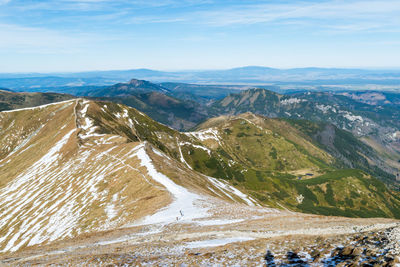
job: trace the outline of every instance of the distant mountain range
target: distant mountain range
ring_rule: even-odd
[[[222,70],[180,71],[162,71],[146,69],[139,69],[115,71],[98,71],[71,73],[42,73],[0,74],[0,87],[4,87],[14,89],[35,91],[39,88],[68,87],[74,87],[100,85],[111,85],[120,82],[125,82],[134,77],[138,79],[147,80],[158,83],[162,82],[211,84],[209,83],[222,84],[232,84],[275,85],[285,87],[294,87],[309,86],[334,88],[349,85],[361,87],[369,85],[375,85],[383,87],[390,86],[394,89],[400,89],[400,70],[375,70],[353,69],[325,68],[309,68],[277,69],[265,67],[252,66]]]

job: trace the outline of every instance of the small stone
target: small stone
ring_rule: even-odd
[[[208,258],[212,257],[214,253],[210,252],[206,252],[203,256]]]
[[[366,256],[370,257],[374,257],[378,254],[376,249],[370,248],[372,249],[367,249],[365,253]]]
[[[385,263],[384,266],[394,266],[394,258],[390,257],[385,257],[384,260]]]
[[[318,262],[321,257],[321,253],[320,252],[315,250],[316,251],[314,251],[309,255],[313,258],[313,262]]]
[[[353,249],[354,248],[348,247],[344,247],[341,252],[340,254],[346,256],[352,255]]]
[[[361,247],[357,247],[353,249],[352,254],[352,255],[357,256],[359,256],[363,254],[364,250],[365,249]]]
[[[381,256],[377,257],[378,262],[379,261],[383,261],[384,260],[384,256],[383,255],[379,255]]]
[[[340,253],[340,249],[338,248],[337,248],[333,250],[331,254],[331,257],[335,257],[336,256]]]

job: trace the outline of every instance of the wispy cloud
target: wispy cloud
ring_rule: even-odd
[[[78,34],[76,35],[68,35],[55,31],[41,28],[25,27],[9,24],[0,24],[0,36],[2,36],[0,43],[0,49],[6,50],[11,49],[16,52],[23,53],[39,53],[43,54],[64,53],[74,53],[83,45],[94,39],[90,37]]]
[[[79,24],[83,21],[89,22],[96,21],[100,24],[110,22],[114,25],[118,23],[125,24],[144,24],[167,23],[176,23],[186,21],[190,16],[190,12],[177,14],[174,9],[187,8],[193,6],[200,6],[211,2],[211,0],[166,0],[162,1],[154,0],[56,0],[33,1],[31,0],[24,1],[18,0],[14,0],[12,6],[7,10],[0,10],[0,16],[7,17],[13,17],[17,14],[26,18],[32,18],[35,25],[48,23],[50,25],[56,22],[69,22],[75,24]]]
[[[190,0],[118,0],[62,0],[22,1],[14,0],[14,6],[22,10],[62,10],[68,11],[72,10],[79,11],[106,11],[126,9],[129,10],[139,10],[151,8],[157,8],[168,7],[173,8],[186,7],[202,5],[212,2],[211,0],[200,0],[196,1]],[[5,3],[12,0],[0,0],[0,3],[5,2]]]
[[[139,16],[130,18],[126,19],[123,19],[124,23],[131,24],[144,24],[163,23],[175,23],[180,22],[187,21],[187,19],[182,17],[183,18],[165,17],[145,16]]]
[[[107,1],[82,1],[64,0],[55,2],[51,1],[23,2],[16,2],[13,6],[14,10],[22,12],[27,11],[98,11],[107,10],[107,8],[110,8],[110,3]]]
[[[210,25],[220,27],[236,25],[245,25],[275,23],[285,23],[288,21],[299,21],[299,23],[309,20],[319,21],[323,23],[314,25],[332,27],[346,31],[368,30],[374,28],[400,26],[400,19],[399,15],[400,9],[400,4],[398,0],[364,1],[325,1],[316,3],[314,2],[300,2],[288,4],[266,4],[248,5],[244,4],[216,10],[201,12],[197,14],[201,21]]]

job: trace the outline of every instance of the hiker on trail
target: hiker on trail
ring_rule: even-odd
[[[184,215],[182,211],[181,209],[180,212],[180,213],[183,218]]]

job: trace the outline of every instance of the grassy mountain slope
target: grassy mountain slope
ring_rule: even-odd
[[[200,130],[206,130],[212,128],[222,135],[220,139],[216,144],[221,145],[221,148],[235,155],[237,160],[249,167],[254,167],[266,170],[295,170],[304,167],[316,167],[326,165],[330,163],[332,159],[329,155],[306,140],[301,137],[300,133],[288,124],[282,121],[256,116],[250,112],[236,117],[227,117],[223,116],[212,119],[202,124],[197,128]]]
[[[243,89],[247,89],[248,86],[221,85],[205,84],[194,84],[180,83],[166,82],[160,84],[161,86],[169,89],[172,96],[182,99],[189,99],[198,102],[206,103],[211,100],[220,99],[226,96],[231,93],[236,93]]]
[[[137,109],[147,114],[157,121],[179,130],[183,130],[192,128],[199,122],[208,117],[205,108],[195,102],[180,100],[159,92],[147,92],[145,93],[137,93],[121,97],[99,97],[94,99],[100,100],[113,101],[111,102],[121,103]]]
[[[342,130],[329,123],[315,122],[300,120],[287,119],[287,122],[294,126],[301,132],[307,136],[320,147],[331,154],[335,158],[337,167],[342,168],[357,168],[370,173],[389,184],[394,184],[395,176],[391,174],[392,170],[382,159],[378,151],[366,143],[358,139],[348,131]]]
[[[213,106],[218,113],[239,114],[246,112],[259,113],[271,117],[276,116],[276,113],[270,113],[273,112],[280,112],[277,108],[279,105],[279,101],[282,96],[274,92],[263,89],[252,89],[243,91],[238,94],[231,94],[228,96],[215,103]]]
[[[343,95],[337,95],[327,92],[312,92],[298,93],[291,95],[282,95],[263,89],[252,89],[243,91],[239,94],[232,94],[219,101],[215,102],[211,109],[214,114],[239,114],[245,112],[250,112],[274,118],[274,117],[287,118],[294,120],[299,119],[317,122],[326,122],[334,125],[338,128],[344,130],[349,131],[358,138],[369,139],[385,150],[390,152],[393,156],[388,157],[383,153],[379,155],[382,159],[377,156],[369,157],[382,170],[393,174],[397,172],[396,158],[400,157],[399,143],[400,139],[396,136],[400,129],[400,110],[394,105],[370,105],[359,102]],[[320,130],[320,132],[328,135],[333,131],[326,128],[326,131]],[[337,134],[346,135],[344,131],[337,131]],[[360,144],[356,139],[352,138],[354,144]],[[360,145],[364,150],[368,150],[365,145]],[[301,131],[307,131],[306,127]]]
[[[32,107],[50,103],[62,101],[74,98],[73,96],[64,94],[52,93],[19,93],[4,90],[0,89],[0,111],[16,109],[21,108]]]
[[[357,169],[345,169],[344,161],[354,162],[363,157],[359,155],[360,151],[365,152],[371,150],[354,149],[340,145],[350,144],[355,138],[348,140],[350,133],[341,131],[333,137],[335,144],[334,148],[325,147],[322,141],[316,142],[318,135],[313,140],[299,130],[305,130],[296,124],[280,120],[261,117],[248,113],[237,116],[229,117],[224,116],[209,120],[200,126],[198,131],[189,134],[198,138],[206,146],[213,151],[218,152],[228,164],[232,177],[227,175],[225,179],[232,178],[232,183],[251,192],[254,197],[267,204],[276,207],[283,206],[297,210],[328,215],[360,216],[364,217],[373,216],[399,216],[400,206],[400,201],[398,192],[391,191],[382,183],[368,173]],[[365,145],[359,141],[352,146]],[[361,164],[352,167],[367,167]],[[225,173],[221,171],[220,178],[227,172],[225,168]],[[342,154],[342,158],[334,159]],[[192,163],[196,168],[196,161]],[[190,162],[189,155],[186,160]],[[189,149],[188,154],[192,154]]]

